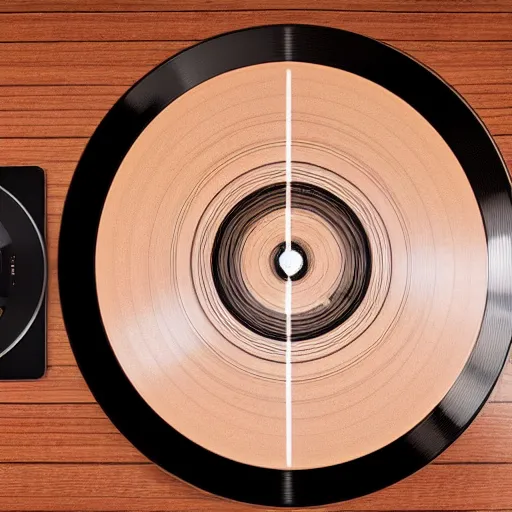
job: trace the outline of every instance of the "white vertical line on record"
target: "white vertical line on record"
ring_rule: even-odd
[[[287,467],[292,467],[292,356],[292,325],[291,321],[292,315],[292,281],[289,275],[286,282],[285,303],[286,329],[286,384],[285,388],[286,394],[286,461]],[[286,72],[286,197],[285,220],[285,252],[291,252],[291,196],[292,174],[292,72],[290,68]]]

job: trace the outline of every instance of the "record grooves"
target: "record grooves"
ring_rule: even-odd
[[[506,359],[512,334],[512,274],[508,272],[512,218],[510,183],[505,164],[483,124],[460,96],[430,70],[399,51],[363,36],[327,28],[297,25],[279,25],[232,32],[201,43],[166,61],[137,83],[112,108],[93,135],[73,177],[62,220],[59,254],[59,282],[65,323],[78,364],[96,399],[121,432],[147,457],[168,472],[204,490],[236,500],[270,506],[313,506],[354,498],[385,487],[413,473],[436,457],[465,430],[488,398]],[[302,263],[292,282],[291,336],[288,332],[284,303],[287,279],[279,265],[285,241],[285,209],[292,211],[292,244]],[[287,76],[292,76],[293,143],[291,205],[285,197],[285,104]],[[289,408],[285,408],[285,384],[293,389],[293,459],[287,461]]]
[[[358,308],[368,288],[371,266],[370,246],[362,225],[350,208],[335,196],[327,191],[310,184],[297,182],[292,185],[292,208],[313,212],[323,217],[333,231],[339,234],[340,248],[347,260],[343,278],[329,296],[327,305],[323,304],[292,318],[292,342],[311,339],[328,332],[342,323]],[[225,306],[237,320],[253,331],[267,338],[285,341],[285,313],[265,309],[255,300],[244,284],[240,257],[247,233],[253,229],[256,222],[274,211],[284,208],[284,194],[285,184],[279,183],[258,190],[247,196],[230,211],[223,221],[217,233],[213,247],[211,266],[216,289]],[[309,254],[296,240],[292,246],[302,254],[306,263],[292,279],[296,281],[307,274],[308,266],[314,264],[314,254]],[[273,261],[280,256],[279,245],[272,255],[272,264],[282,280],[282,269]]]

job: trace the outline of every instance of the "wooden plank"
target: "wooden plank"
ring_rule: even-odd
[[[67,434],[90,432],[96,434],[111,434],[117,431],[98,405],[92,404],[0,404],[0,433],[10,432],[24,434],[41,432],[41,428],[48,432]]]
[[[14,382],[6,381],[0,383],[0,403],[75,403],[94,403],[95,401],[80,373],[76,366],[62,367],[48,367],[46,376],[40,380],[36,381],[26,381]]]
[[[89,43],[85,45],[74,43],[70,46],[51,43],[45,45],[46,51],[36,62],[31,62],[34,57],[32,44],[0,46],[0,77],[2,85],[16,85],[22,83],[27,85],[80,84],[90,84],[129,85],[149,71],[159,63],[187,46],[183,43],[160,43],[158,48],[151,43],[117,43],[113,45],[102,43]]]
[[[95,465],[59,464],[55,465],[25,464],[0,465],[0,510],[73,510],[92,511],[99,510],[152,511],[161,510],[221,512],[247,510],[247,506],[217,498],[195,489],[151,465]],[[485,464],[481,465],[430,465],[398,484],[363,498],[335,505],[314,509],[319,511],[360,510],[466,510],[483,509],[490,510],[505,509],[512,501],[512,465]]]
[[[49,327],[48,332],[49,332],[48,343],[48,365],[52,367],[55,366],[72,366],[76,365],[76,361],[72,352],[69,342],[67,334],[64,327],[57,329]]]
[[[457,87],[457,91],[475,108],[510,108],[512,105],[512,81],[511,83],[493,84],[474,84],[466,85],[462,84]]]
[[[17,463],[21,460],[30,463],[46,463],[63,462],[86,463],[104,463],[112,461],[119,463],[147,463],[145,457],[139,452],[118,432],[106,434],[94,434],[89,432],[68,434],[48,432],[41,427],[39,431],[34,433],[20,433],[16,432],[0,433],[0,463]],[[85,421],[84,425],[89,425],[90,421]]]
[[[76,365],[76,361],[72,352],[64,325],[59,300],[56,270],[57,266],[56,257],[56,251],[51,250],[52,260],[50,263],[52,269],[50,280],[50,285],[51,291],[49,292],[50,298],[48,302],[48,346],[47,350],[48,366],[72,366]],[[57,238],[56,234],[53,240]]]
[[[352,12],[300,11],[292,10],[286,11],[266,10],[268,11],[182,12],[68,13],[26,14],[3,14],[0,18],[0,42],[37,41],[79,41],[194,40],[200,35],[202,39],[233,30],[264,24],[297,23],[324,25],[356,32],[379,39],[409,40],[496,41],[511,39],[512,13],[406,13],[370,11],[366,12]]]
[[[171,2],[167,0],[146,0],[142,3],[138,0],[117,0],[113,2],[107,2],[103,0],[11,0],[0,4],[0,12],[53,12],[57,11],[78,12],[82,11],[89,12],[156,11],[180,11],[187,10],[194,11],[201,10],[224,11],[272,9],[277,10],[288,9],[370,11],[429,12],[508,12],[512,10],[509,0],[442,0],[367,0],[363,3],[359,0],[317,0],[313,6],[309,0],[178,0]]]
[[[31,111],[36,110],[47,111],[78,110],[83,111],[98,110],[107,111],[129,87],[125,85],[73,86],[66,85],[50,86],[27,86],[23,87],[11,86],[0,87],[0,111]],[[493,97],[497,94],[482,94],[482,99],[486,96]],[[497,105],[503,106],[503,102],[497,101]],[[0,113],[0,118],[4,115]]]
[[[53,463],[58,462],[135,463],[147,463],[146,458],[135,449],[119,432],[96,404],[65,404],[7,405],[0,405],[0,463],[15,462],[30,462]]]
[[[46,137],[90,137],[94,130],[106,113],[105,110],[56,110],[5,111],[0,113],[0,137],[33,137],[37,138]]]
[[[482,109],[476,109],[477,113],[482,119],[493,136],[504,135],[512,135],[512,108],[506,108],[486,109],[480,108]]]
[[[488,403],[463,435],[433,462],[438,464],[449,463],[512,463],[512,450],[503,449],[512,445],[512,403]]]
[[[509,42],[505,43],[471,43],[415,42],[398,42],[395,46],[432,69],[450,84],[456,86],[474,84],[491,84],[495,87],[510,83],[510,67],[512,63],[512,47]],[[504,69],[509,70],[503,74]]]
[[[502,136],[504,137],[498,136],[493,138],[498,146],[510,172],[512,169],[512,137]]]
[[[183,42],[118,42],[112,43],[98,42],[70,43],[10,43],[0,44],[0,94],[7,94],[1,90],[6,86],[12,92],[12,87],[21,84],[20,91],[28,86],[43,85],[87,85],[120,86],[115,90],[123,91],[122,86],[128,87],[160,63],[191,44]],[[471,43],[451,42],[409,42],[387,41],[434,69],[451,84],[460,87],[475,85],[483,88],[487,86],[492,87],[496,94],[502,91],[502,99],[511,102],[507,87],[512,83],[512,42]],[[49,94],[31,100],[23,99],[25,105],[35,102],[48,103],[47,109],[56,102]]]
[[[62,463],[66,462],[109,463],[147,463],[146,458],[135,449],[114,426],[97,404],[38,404],[34,405],[8,404],[0,404],[0,464],[9,462],[22,463]],[[488,404],[470,427],[452,446],[433,462],[434,464],[493,463],[512,463],[512,451],[502,449],[512,444],[512,403],[504,404]]]
[[[24,85],[87,84],[130,85],[161,62],[190,45],[182,42],[143,42],[121,43],[73,43],[21,44],[0,44],[0,85]]]
[[[70,346],[68,336],[63,322],[59,304],[51,304],[49,308],[50,309],[59,311],[59,313],[49,318],[48,327],[48,366],[76,366],[76,361]]]
[[[81,139],[0,139],[0,153],[2,156],[2,165],[38,165],[47,168],[47,183],[50,197],[52,194],[53,179],[60,181],[59,173],[54,173],[51,169],[52,166],[66,163],[69,169],[75,167],[82,152],[85,147],[87,140]]]

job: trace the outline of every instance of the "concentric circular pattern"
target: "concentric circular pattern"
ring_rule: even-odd
[[[151,72],[115,104],[90,141],[74,176],[63,215],[59,257],[59,281],[64,317],[74,352],[93,394],[116,425],[146,456],[166,470],[199,487],[230,498],[266,505],[309,506],[356,497],[398,481],[432,460],[468,426],[491,392],[506,358],[512,334],[511,209],[510,181],[503,162],[487,131],[464,101],[432,72],[391,47],[348,32],[309,26],[270,26],[223,35],[184,51]],[[290,203],[286,203],[287,99],[291,99],[292,247],[296,261],[282,258]],[[291,339],[285,337],[291,301]],[[296,266],[290,282],[287,264]],[[287,94],[287,76],[291,76],[291,94]]]
[[[286,183],[281,183],[262,188],[245,197],[228,213],[217,232],[212,250],[211,269],[216,290],[223,304],[238,321],[258,335],[275,340],[286,341],[286,319],[283,309],[280,285],[268,275],[273,270],[282,281],[283,277],[275,270],[281,267],[275,261],[281,253],[279,246],[270,252],[259,252],[257,247],[248,245],[247,249],[253,254],[259,254],[260,263],[257,267],[250,266],[250,257],[244,257],[245,244],[249,235],[258,227],[262,230],[262,239],[272,236],[268,227],[269,219],[274,212],[285,211]],[[308,340],[329,332],[345,321],[359,306],[367,290],[371,271],[371,260],[370,247],[362,225],[349,207],[332,194],[320,188],[307,183],[295,182],[292,186],[292,218],[316,216],[318,221],[326,224],[325,229],[337,243],[336,247],[331,248],[339,265],[334,289],[320,296],[317,292],[311,296],[309,304],[301,304],[301,312],[292,316],[292,341]],[[313,271],[318,250],[303,251],[302,246],[312,246],[305,240],[295,239],[293,243],[296,250],[303,252],[307,266]],[[262,281],[263,293],[257,294],[250,293],[247,283]],[[277,228],[277,237],[285,238],[281,224],[274,221],[273,227]],[[271,308],[264,305],[277,296],[280,300]],[[305,266],[303,271],[295,280],[308,275]],[[248,265],[245,269],[241,261]],[[268,297],[263,296],[268,291]]]
[[[293,240],[304,251],[308,270],[293,286],[292,340],[302,342],[295,347],[294,362],[319,360],[342,349],[365,332],[380,310],[387,294],[391,275],[391,252],[387,231],[380,216],[368,200],[354,185],[325,168],[302,162],[293,162],[293,174],[296,180],[292,187]],[[278,275],[274,261],[284,237],[284,204],[285,192],[282,187],[283,163],[277,162],[256,168],[237,176],[217,193],[207,205],[196,228],[192,251],[194,292],[213,326],[230,344],[221,343],[212,348],[237,367],[241,363],[231,357],[231,345],[259,359],[283,364],[285,357],[282,341],[285,335],[284,312],[285,281]],[[239,255],[226,256],[225,268],[217,260],[215,243],[223,255],[229,251],[229,245],[219,245],[219,239],[227,237],[225,230],[241,207],[242,211],[254,199],[254,207],[266,213],[259,217],[252,211],[246,212],[250,224]],[[232,281],[243,286],[256,308],[254,312],[246,312],[243,307],[233,311],[240,295],[237,289],[225,294],[217,277],[218,273],[235,277]],[[273,318],[265,324],[268,333],[263,334],[253,327],[259,310],[265,311]],[[265,189],[276,190],[276,209],[266,212],[267,204],[259,194]],[[253,371],[254,360],[249,360],[245,371]],[[236,266],[240,268],[241,282],[236,279]],[[333,363],[332,371],[337,371],[339,362]],[[316,378],[314,374],[307,373],[305,378]],[[261,187],[262,183],[271,183],[266,188]]]
[[[96,263],[98,298],[104,325],[117,358],[139,393],[162,418],[193,441],[214,452],[240,462],[270,468],[285,468],[285,362],[284,282],[275,274],[272,253],[284,238],[285,70],[292,69],[294,106],[292,238],[305,249],[311,268],[293,287],[293,468],[302,469],[338,464],[382,448],[418,424],[442,399],[464,367],[479,332],[486,296],[486,240],[479,209],[460,164],[438,134],[412,108],[374,83],[340,70],[299,63],[274,63],[240,69],[217,77],[193,89],[163,110],[140,135],[118,170],[105,203],[98,234]]]

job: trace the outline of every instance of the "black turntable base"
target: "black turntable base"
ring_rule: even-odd
[[[0,167],[0,380],[25,380],[41,378],[44,374],[46,367],[46,297],[47,267],[45,245],[45,180],[43,170],[37,167]]]

